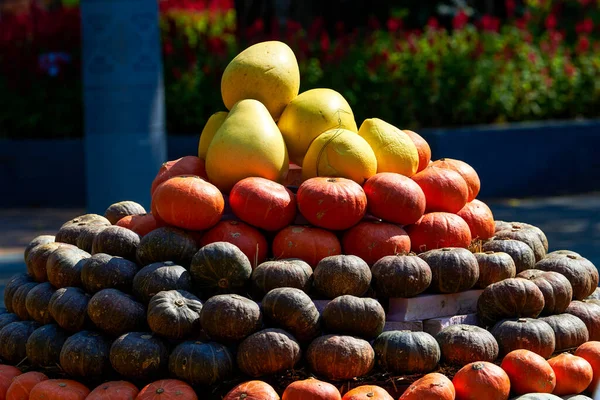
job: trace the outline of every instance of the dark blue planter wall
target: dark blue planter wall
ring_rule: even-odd
[[[420,131],[430,144],[434,160],[444,157],[464,160],[473,166],[478,172],[482,182],[481,198],[528,197],[580,193],[600,190],[600,121],[555,122],[511,125],[504,127],[481,127],[458,129]],[[24,141],[0,140],[0,178],[1,186],[0,207],[85,207],[84,154],[82,140]],[[168,159],[175,159],[183,156],[197,154],[198,136],[169,136],[168,141]]]

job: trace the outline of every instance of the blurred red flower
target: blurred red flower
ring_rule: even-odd
[[[557,19],[555,15],[553,14],[549,14],[546,19],[545,21],[545,25],[546,29],[550,30],[554,30],[556,28],[557,24]]]
[[[576,28],[575,28],[577,33],[580,34],[590,34],[592,33],[594,28],[594,24],[591,18],[587,17],[589,18],[586,18],[582,21],[577,23]]]
[[[586,36],[580,36],[577,45],[577,52],[580,53],[584,53],[588,51],[590,47],[590,41],[588,37]]]
[[[426,25],[434,30],[437,30],[440,26],[438,19],[435,17],[430,17]]]
[[[465,10],[460,10],[454,17],[452,21],[452,25],[454,29],[458,30],[463,29],[466,25],[468,23],[469,19],[468,15],[463,11]]]
[[[499,18],[487,15],[484,15],[481,19],[481,25],[483,30],[496,32],[499,31],[500,23],[500,22]]]

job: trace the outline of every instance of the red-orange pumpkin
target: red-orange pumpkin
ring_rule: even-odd
[[[148,233],[156,229],[165,225],[164,222],[157,220],[151,212],[146,214],[131,215],[121,218],[115,225],[129,229],[142,237]]]
[[[413,180],[403,175],[389,172],[383,172],[373,176],[366,181],[363,188],[368,200],[367,205],[368,211],[375,216],[389,222],[405,225],[415,223],[424,214],[426,206],[425,194],[419,185]]]
[[[295,195],[288,189],[284,186],[271,180],[259,177],[250,177],[241,180],[234,185],[229,195],[229,203],[234,214],[243,221],[254,226],[270,231],[277,231],[291,224],[296,217],[297,207]]]
[[[135,398],[139,392],[138,388],[130,382],[124,381],[110,381],[97,386],[89,395],[85,400],[131,400]]]
[[[44,373],[33,371],[31,371],[14,377],[6,393],[5,400],[28,400],[30,396],[30,393],[34,386],[43,381],[48,380],[48,378]]]
[[[476,198],[480,190],[480,180],[475,169],[465,162],[460,160],[446,158],[442,158],[433,162],[431,165],[437,167],[450,169],[460,174],[468,185],[468,201],[470,202]]]
[[[275,237],[273,241],[272,248],[273,255],[277,259],[298,258],[306,262],[314,268],[322,259],[329,256],[341,254],[341,245],[335,234],[326,230],[316,228],[297,226],[289,226],[280,231]]]
[[[489,362],[481,361],[467,364],[456,373],[452,381],[456,392],[456,400],[477,400],[481,399],[492,400],[507,400],[510,392],[510,380],[507,374],[501,367]]]
[[[455,389],[453,383],[445,375],[438,373],[429,373],[411,384],[398,400],[455,400]]]
[[[501,368],[506,372],[510,379],[511,383],[511,389],[515,394],[538,393],[552,393],[556,384],[556,376],[550,364],[541,356],[531,351],[524,349],[518,349],[507,354],[502,361]]]
[[[226,395],[222,400],[280,400],[279,396],[272,386],[265,382],[258,380],[252,380],[240,384],[235,387],[229,392]]]
[[[308,379],[296,381],[287,386],[282,396],[282,400],[341,400],[341,394],[335,386],[329,383],[312,378],[308,378]]]
[[[267,255],[268,245],[264,236],[255,228],[241,221],[229,220],[231,221],[222,221],[206,232],[202,237],[200,243],[200,248],[208,244],[222,241],[231,243],[237,246],[248,258],[254,268],[259,264],[265,261]]]
[[[411,241],[411,248],[413,252],[420,253],[425,251],[447,247],[458,247],[467,248],[471,242],[471,235],[469,226],[462,218],[455,214],[443,212],[435,212],[431,213],[427,213],[414,224],[405,227]]]
[[[559,396],[571,394],[578,394],[584,391],[590,384],[593,378],[593,370],[589,362],[583,358],[567,353],[562,353],[548,361],[556,376],[556,385],[552,393]]]
[[[417,133],[410,130],[403,130],[403,132],[407,134],[416,146],[418,152],[419,158],[419,163],[418,167],[417,172],[419,172],[426,168],[431,162],[431,149],[429,145],[425,139]]]
[[[342,400],[394,400],[394,398],[384,389],[378,386],[374,385],[363,385],[355,388],[345,393]]]
[[[433,212],[438,211],[443,212],[456,213],[464,207],[468,200],[468,185],[459,173],[449,169],[436,167],[432,165],[411,177],[421,188],[425,194],[426,202],[426,212]]]
[[[11,384],[13,379],[18,376],[21,375],[21,371],[17,368],[9,365],[1,364],[0,367],[0,400],[4,399],[7,391]]]
[[[83,384],[73,380],[63,379],[50,379],[41,382],[34,386],[30,393],[29,400],[84,400],[91,391]]]
[[[151,383],[147,385],[140,391],[135,400],[198,400],[198,397],[192,387],[183,381],[175,379],[163,379]]]
[[[208,179],[206,173],[204,160],[201,159],[195,156],[187,156],[174,160],[163,163],[152,183],[151,190],[151,195],[153,195],[157,187],[162,183],[172,177],[183,175],[195,175],[207,180]]]
[[[366,213],[367,198],[363,189],[359,184],[349,179],[338,177],[314,177],[303,182],[298,189],[297,196],[298,207],[301,213],[311,224],[322,228],[334,230],[342,230],[347,229],[358,223]]]
[[[344,254],[355,255],[364,260],[367,264],[372,265],[385,256],[409,253],[411,248],[410,239],[406,231],[399,226],[387,223],[373,222],[367,222],[366,221],[358,224],[348,230],[343,237],[342,242]]]
[[[154,206],[161,219],[171,225],[191,230],[203,230],[214,226],[221,218],[224,208],[224,200],[220,191],[212,184],[196,176],[178,176],[167,180],[158,186],[153,195]]]
[[[464,219],[469,226],[472,239],[476,239],[485,240],[491,238],[495,233],[495,224],[493,215],[491,209],[482,201],[475,199],[466,204],[457,214]]]
[[[598,383],[600,382],[600,341],[588,341],[578,347],[574,354],[574,355],[582,358],[586,360],[591,365],[593,372],[593,378],[588,388],[591,393],[595,393],[598,387],[599,387]]]

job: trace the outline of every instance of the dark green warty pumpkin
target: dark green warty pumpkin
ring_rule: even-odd
[[[61,328],[56,324],[47,324],[36,329],[29,337],[26,344],[26,352],[28,360],[32,365],[40,367],[54,367],[60,363],[60,353],[64,343],[70,334]]]
[[[111,336],[119,336],[131,331],[142,330],[146,328],[146,307],[141,303],[137,302],[133,296],[124,293],[116,289],[103,289],[92,296],[88,303],[87,312],[90,319],[100,330]]]
[[[133,282],[133,293],[138,300],[147,304],[153,296],[161,291],[170,290],[183,290],[191,292],[193,288],[192,283],[191,275],[185,268],[170,261],[165,261],[151,264],[141,269],[135,276]]]
[[[265,322],[269,326],[282,328],[291,333],[298,341],[303,342],[311,341],[320,334],[321,328],[319,311],[309,296],[302,290],[295,288],[284,287],[273,289],[268,292],[264,297],[261,303],[261,307],[264,314]]]
[[[202,303],[195,295],[183,290],[170,290],[168,291],[161,291],[152,297],[148,306],[147,317],[147,321],[150,328],[153,332],[168,339],[177,340],[185,339],[198,333],[201,329],[200,320],[200,315],[202,308]]]
[[[130,332],[121,336],[114,341],[110,349],[110,361],[113,368],[127,379],[155,379],[163,376],[166,371],[168,363],[168,352],[167,348],[161,339],[149,332]]]
[[[111,370],[110,369],[109,353],[111,343],[109,339],[100,333],[92,331],[81,331],[67,338],[62,348],[60,354],[60,364],[63,370],[68,374],[74,377],[84,377],[86,378],[99,377]]]
[[[24,360],[26,356],[26,347],[27,341],[30,336],[40,325],[34,321],[20,321],[10,323],[0,330],[0,357],[5,363],[14,365],[18,364]]]
[[[261,328],[262,322],[262,314],[259,305],[250,299],[234,294],[225,294],[212,297],[204,303],[200,316],[200,323],[205,332],[212,340],[226,344],[238,342]]]
[[[85,260],[81,272],[81,279],[83,286],[88,293],[92,294],[104,289],[113,288],[127,293],[131,292],[134,278],[139,269],[137,264],[121,257],[112,256],[104,253],[98,253]]]
[[[194,238],[183,230],[172,227],[162,227],[152,231],[144,236],[141,240],[137,250],[137,256],[138,262],[142,265],[146,265],[163,261],[171,261],[186,267],[189,267],[192,259],[198,250],[198,246]]]
[[[235,359],[229,350],[223,345],[213,342],[185,341],[177,346],[172,352],[169,358],[169,370],[172,375],[193,385],[210,385],[222,382],[232,376],[235,366]]]

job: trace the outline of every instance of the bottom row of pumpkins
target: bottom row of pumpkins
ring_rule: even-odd
[[[583,344],[572,354],[564,353],[548,360],[529,350],[514,350],[505,356],[500,365],[484,361],[469,363],[456,372],[452,380],[440,373],[430,373],[413,382],[398,400],[469,400],[473,399],[507,400],[511,393],[523,400],[542,400],[563,399],[591,399],[583,395],[572,397],[587,390],[596,399],[600,377],[600,342],[591,341]],[[194,400],[206,398],[209,393],[196,393],[190,385],[177,379],[162,379],[149,384],[139,390],[134,384],[124,381],[114,381],[101,384],[92,391],[82,383],[68,379],[49,379],[44,373],[33,371],[22,373],[16,366],[0,365],[0,399],[11,400],[168,400]],[[356,387],[342,394],[333,384],[313,378],[294,381],[284,389],[281,397],[273,387],[264,381],[254,380],[239,384],[226,394],[224,400],[395,400],[388,391],[377,385],[365,385]]]

